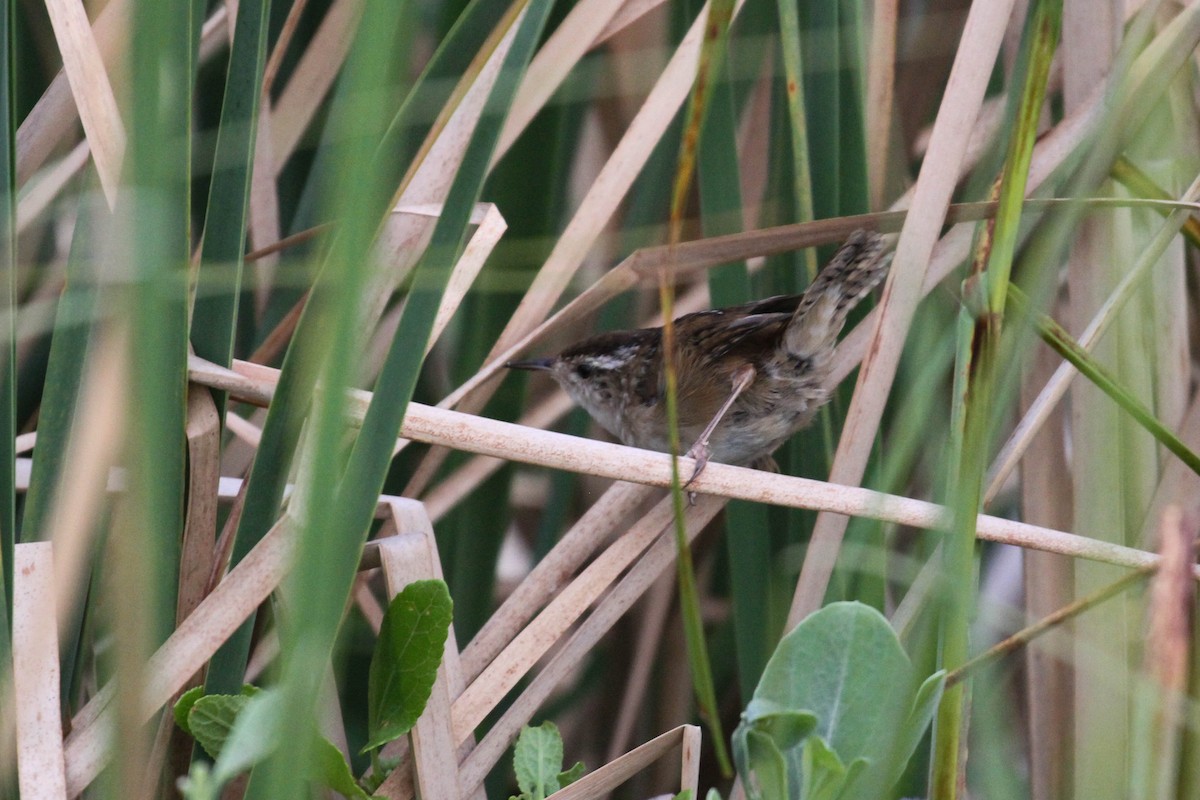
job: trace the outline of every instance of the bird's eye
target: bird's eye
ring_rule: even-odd
[[[581,363],[575,367],[575,373],[580,379],[585,380],[589,379],[592,375],[594,371],[593,367],[585,363]]]

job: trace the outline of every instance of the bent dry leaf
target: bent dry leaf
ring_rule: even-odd
[[[428,701],[442,657],[452,617],[453,606],[446,584],[438,579],[410,583],[391,602],[384,616],[377,645],[370,667],[368,689],[368,723],[369,739],[362,752],[379,747],[404,735],[413,727]]]

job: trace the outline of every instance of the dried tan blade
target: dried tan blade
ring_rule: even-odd
[[[63,60],[66,74],[106,197],[111,208],[115,201],[126,142],[125,130],[97,41],[94,37],[81,0],[46,0],[46,5]]]
[[[64,766],[63,733],[61,721],[59,659],[56,617],[56,594],[52,544],[48,542],[16,544],[13,555],[12,672],[17,740],[18,787],[22,798],[37,800],[63,800],[67,798]]]
[[[278,171],[272,144],[271,132],[273,120],[268,96],[264,92],[256,132],[256,139],[250,186],[250,200],[247,217],[249,242],[252,251],[281,240],[281,227],[277,188],[275,180]],[[254,300],[256,314],[261,317],[266,309],[274,279],[275,269],[279,260],[279,253],[270,253],[251,262],[248,266],[254,275]]]
[[[632,738],[635,727],[644,710],[653,669],[661,652],[667,617],[676,594],[674,575],[668,574],[660,578],[652,587],[644,604],[631,663],[626,680],[620,706],[609,742],[606,761],[611,762],[620,756]]]
[[[594,45],[596,34],[606,26],[626,0],[583,0],[575,4],[547,41],[543,44],[529,64],[505,122],[492,158],[492,166],[498,161],[534,117],[542,108],[587,51]]]
[[[460,739],[476,728],[497,704],[577,621],[604,592],[608,591],[624,572],[658,537],[674,516],[670,498],[658,502],[654,509],[609,547],[573,581],[555,596],[541,613],[515,636],[500,653],[465,690],[454,706],[454,728]]]
[[[648,588],[674,561],[677,550],[673,535],[658,537],[655,543],[630,571],[604,598],[597,607],[556,652],[550,661],[506,711],[462,765],[460,774],[464,785],[472,788],[480,784],[519,733],[553,691]],[[711,497],[699,497],[695,505],[685,509],[685,521],[688,539],[692,539],[712,520],[724,503]]]
[[[123,331],[103,334],[93,351],[85,373],[83,403],[79,409],[47,522],[48,530],[33,533],[40,538],[49,538],[54,542],[58,593],[57,606],[65,612],[76,605],[76,598],[86,585],[85,577],[91,565],[96,529],[94,521],[100,517],[106,494],[115,482],[111,478],[112,466],[120,451],[126,424],[127,342]]]
[[[464,650],[462,658],[464,677],[473,682],[479,675],[523,629],[526,625],[567,583],[579,567],[627,520],[634,510],[655,493],[653,489],[637,484],[618,482],[608,489],[559,540],[488,620]]]
[[[1168,506],[1162,515],[1159,534],[1162,563],[1151,582],[1147,638],[1143,669],[1153,683],[1154,690],[1149,703],[1152,709],[1152,723],[1143,731],[1154,739],[1144,746],[1154,762],[1154,777],[1150,782],[1166,794],[1176,783],[1179,768],[1180,744],[1186,718],[1195,590],[1191,575],[1197,531],[1196,519],[1186,517],[1179,506]]]
[[[611,156],[593,183],[489,355],[489,361],[510,348],[544,320],[558,300],[622,200],[687,96],[694,78],[707,10],[707,4],[692,25]]]
[[[1142,249],[1133,267],[1124,273],[1115,287],[1102,302],[1077,341],[1084,350],[1093,350],[1116,320],[1119,313],[1159,263],[1162,254],[1189,216],[1186,212],[1176,211],[1162,224],[1153,238]],[[1068,362],[1063,362],[1050,379],[1005,443],[989,472],[984,500],[985,506],[992,501],[1034,436],[1065,394],[1078,370]],[[1182,197],[1185,202],[1194,202],[1200,198],[1200,176],[1197,176]]]
[[[681,752],[681,761],[686,761],[684,757],[693,744],[700,730],[696,725],[683,725],[662,734],[585,775],[575,782],[549,796],[548,800],[594,800],[605,796],[642,770],[673,752],[678,748]],[[695,790],[695,786],[688,786],[687,779],[682,779],[680,790],[691,788]]]
[[[68,183],[79,174],[87,163],[90,155],[90,149],[87,141],[83,140],[78,144],[63,158],[36,178],[21,195],[18,201],[17,218],[17,226],[18,234],[25,232],[31,223],[40,216]]]
[[[886,174],[890,150],[895,70],[898,0],[875,0],[871,22],[871,39],[868,51],[868,64],[866,113],[867,171],[871,210],[885,208]]]
[[[295,537],[284,519],[277,523],[163,644],[150,660],[145,671],[148,681],[143,694],[143,718],[148,719],[161,708],[212,655],[216,650],[275,589],[290,563]],[[107,763],[113,746],[114,726],[113,688],[110,683],[77,714],[66,744],[67,785],[70,796],[78,794],[92,782]]]
[[[478,203],[473,209],[470,222],[475,228],[453,268],[441,300],[425,349],[426,355],[433,348],[455,313],[487,260],[507,228],[507,224],[496,205],[491,203]],[[375,332],[364,366],[364,373],[369,376],[377,375],[390,348],[407,302],[407,298],[386,314]],[[438,218],[441,213],[441,205],[420,205],[416,206],[399,206],[394,209],[386,225],[390,227],[405,227],[410,223],[404,218],[419,217],[424,225],[429,220]]]
[[[596,38],[592,46],[598,46],[606,42],[640,20],[646,15],[663,4],[667,0],[627,0]]]
[[[177,615],[177,623],[186,618],[203,599],[214,561],[219,492],[221,432],[220,420],[211,392],[204,387],[191,385],[188,394],[186,434],[188,445],[188,489],[187,512],[182,543]]]
[[[73,99],[66,71],[60,71],[18,128],[16,139],[16,184],[22,186],[73,129],[73,123],[78,117],[78,109]],[[102,56],[110,62],[116,54],[128,0],[113,0],[105,5],[97,18],[93,33]]]
[[[901,232],[894,260],[880,301],[881,314],[865,356],[831,470],[830,482],[856,486],[862,479],[907,334],[924,289],[926,273],[966,154],[966,149],[1012,10],[1013,0],[971,4],[953,67],[937,116],[929,150],[915,185],[910,213]],[[821,606],[840,548],[847,520],[826,513],[817,517],[788,619],[789,629]]]
[[[490,50],[485,46],[476,57],[477,72],[468,71],[457,87],[454,96],[442,113],[448,115],[444,125],[431,131],[432,141],[427,141],[410,173],[402,183],[392,207],[397,208],[431,205],[439,206],[444,203],[467,147],[509,51],[524,13],[523,9],[514,17],[506,17],[492,34],[500,36]],[[415,265],[425,250],[434,228],[428,217],[406,214],[393,216],[379,237],[375,247],[376,259],[389,268],[373,272],[364,293],[368,306],[362,311],[364,330],[369,330],[380,317],[391,295]]]
[[[335,0],[323,19],[272,110],[271,137],[276,169],[281,170],[295,150],[337,76],[351,44],[363,10],[363,0]]]
[[[668,455],[535,429],[410,402],[401,435],[418,441],[580,473],[665,487],[671,485],[671,470]],[[690,488],[698,493],[874,519],[930,530],[943,530],[948,523],[946,508],[933,503],[852,487],[711,462]],[[1096,541],[1060,531],[981,514],[977,522],[978,538],[1134,568],[1157,562],[1157,555],[1133,548]],[[278,370],[235,360],[236,373],[192,356],[189,360],[190,379],[227,391],[244,401],[267,403],[272,395]],[[347,395],[346,408],[348,420],[361,420],[370,401],[368,392],[356,391]],[[692,460],[683,456],[680,470],[692,469]]]
[[[452,735],[450,704],[451,700],[446,667],[444,662],[439,668],[429,699],[411,734],[413,758],[420,797],[456,799],[462,796],[458,778],[457,742]],[[437,560],[431,537],[420,533],[405,533],[382,540],[380,547],[380,556],[389,595],[393,598],[408,584],[414,581],[436,577],[439,571],[434,565]]]

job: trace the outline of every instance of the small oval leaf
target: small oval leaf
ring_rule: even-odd
[[[412,728],[427,702],[442,658],[452,616],[452,603],[446,584],[439,580],[424,580],[410,583],[391,601],[383,620],[379,638],[370,667],[368,689],[368,742],[363,748],[363,752],[379,747],[404,735]]]

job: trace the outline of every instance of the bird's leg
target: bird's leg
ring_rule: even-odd
[[[711,453],[709,445],[709,439],[717,426],[728,412],[731,407],[740,394],[751,385],[756,376],[756,369],[751,365],[747,364],[734,371],[732,378],[732,389],[731,394],[689,450],[686,455],[696,461],[693,473],[683,488],[689,487],[703,471],[707,464]]]

